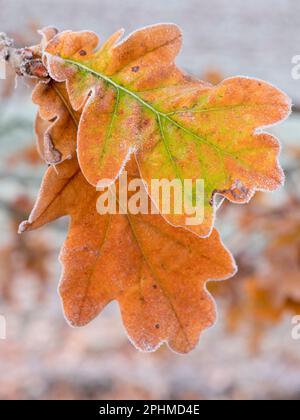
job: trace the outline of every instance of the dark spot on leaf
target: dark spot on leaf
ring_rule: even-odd
[[[153,289],[157,289],[157,285],[155,284],[151,287],[153,287]]]
[[[158,325],[157,323],[155,326],[156,329],[159,329],[160,327],[159,323]]]
[[[133,72],[137,73],[140,69],[140,67],[139,66],[136,66],[132,67],[131,71],[132,69],[132,73]]]
[[[80,56],[84,56],[88,54],[87,53],[85,50],[82,50],[79,52]]]

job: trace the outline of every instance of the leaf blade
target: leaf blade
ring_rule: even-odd
[[[235,270],[233,259],[220,240],[218,233],[214,230],[210,238],[202,239],[184,230],[177,229],[166,223],[160,215],[98,215],[96,208],[97,192],[87,182],[80,171],[76,171],[76,162],[66,161],[58,166],[58,171],[50,167],[46,174],[40,196],[28,223],[22,224],[22,231],[36,229],[60,216],[71,215],[71,221],[68,236],[61,255],[61,260],[64,268],[60,288],[66,317],[73,326],[85,325],[98,315],[105,306],[113,300],[118,300],[125,326],[131,339],[138,348],[144,351],[152,351],[167,341],[174,351],[185,353],[192,350],[198,342],[200,333],[215,321],[215,308],[210,296],[206,292],[205,283],[211,279],[224,279],[234,274]]]
[[[261,136],[256,138],[257,130],[280,121],[290,113],[290,101],[281,91],[266,83],[253,79],[240,77],[228,79],[215,87],[186,75],[177,68],[174,61],[181,47],[182,35],[177,26],[169,24],[145,28],[130,35],[125,41],[115,44],[118,33],[102,48],[95,52],[98,39],[96,35],[88,32],[80,33],[62,33],[49,43],[45,50],[50,72],[54,78],[67,81],[67,86],[71,99],[76,91],[76,83],[71,82],[70,74],[83,78],[88,73],[92,86],[101,83],[130,98],[129,104],[121,108],[126,115],[122,124],[128,127],[129,134],[123,143],[117,138],[113,146],[103,149],[104,135],[97,132],[91,145],[87,139],[86,130],[82,129],[79,134],[79,160],[81,168],[88,181],[93,185],[103,178],[116,179],[131,153],[135,150],[142,176],[147,182],[164,177],[171,180],[178,178],[197,179],[202,176],[207,186],[204,199],[205,217],[202,225],[190,228],[201,236],[209,236],[215,215],[214,195],[219,193],[235,202],[247,202],[258,189],[274,190],[282,184],[283,174],[278,164],[279,147],[275,140]],[[263,176],[255,164],[251,169],[252,156],[245,153],[245,145],[256,144],[258,139],[262,141],[261,150],[265,149],[267,168],[262,168]],[[231,172],[230,158],[238,161],[241,172],[246,173],[243,168],[248,159],[248,177],[242,181],[238,170]],[[186,215],[163,215],[173,225],[186,227]],[[152,155],[149,146],[155,147],[155,141],[161,144],[160,154]],[[249,193],[234,193],[237,183]],[[91,88],[90,93],[92,98],[99,95]],[[95,127],[97,124],[96,113],[92,113]],[[162,176],[159,169],[162,165],[166,169]],[[105,156],[105,164],[100,162],[99,156]],[[188,168],[187,157],[191,160]],[[243,150],[243,158],[239,153]]]

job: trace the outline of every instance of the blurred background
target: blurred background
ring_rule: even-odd
[[[19,237],[16,233],[19,222],[27,218],[38,189],[44,168],[34,149],[33,123],[36,109],[30,102],[30,88],[20,79],[15,90],[15,79],[9,75],[6,81],[0,80],[0,312],[7,322],[7,340],[0,340],[0,399],[292,399],[300,399],[300,341],[292,338],[292,318],[300,313],[300,81],[292,78],[292,57],[300,54],[300,2],[296,0],[229,0],[167,0],[50,0],[0,0],[0,30],[8,33],[21,46],[38,42],[37,29],[52,24],[60,29],[94,29],[103,39],[122,26],[127,33],[142,26],[162,22],[174,22],[182,27],[184,34],[184,48],[177,62],[192,74],[215,83],[229,76],[244,75],[265,79],[283,89],[292,97],[295,111],[290,119],[272,131],[281,138],[283,146],[281,159],[287,178],[285,189],[275,194],[257,194],[249,206],[225,204],[219,213],[219,227],[226,245],[232,250],[239,266],[239,274],[229,281],[208,286],[218,302],[219,318],[217,325],[204,333],[197,349],[188,355],[180,356],[163,347],[155,353],[143,354],[134,349],[128,341],[121,323],[117,305],[113,303],[90,325],[81,329],[71,329],[64,320],[56,291],[61,269],[57,259],[67,229],[67,219],[61,220],[42,230]]]

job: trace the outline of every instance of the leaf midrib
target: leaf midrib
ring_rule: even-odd
[[[86,66],[79,62],[70,59],[62,58],[65,62],[70,64],[76,66],[82,70],[88,72],[92,74],[96,77],[101,79],[113,86],[116,89],[122,91],[136,100],[156,115],[157,119],[163,118],[178,128],[182,130],[189,135],[195,138],[201,142],[212,147],[217,151],[223,154],[231,154],[218,147],[214,144],[196,134],[180,124],[169,116],[168,113],[164,113],[160,111],[155,108],[150,104],[139,96],[139,95],[123,86],[117,83],[109,77],[102,74]]]

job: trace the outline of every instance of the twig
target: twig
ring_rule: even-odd
[[[0,60],[3,60],[9,64],[13,69],[17,75],[22,76],[33,78],[43,79],[47,80],[49,76],[47,70],[43,64],[41,54],[41,50],[39,46],[35,47],[27,47],[19,49],[14,47],[14,41],[8,37],[5,33],[0,33]]]

